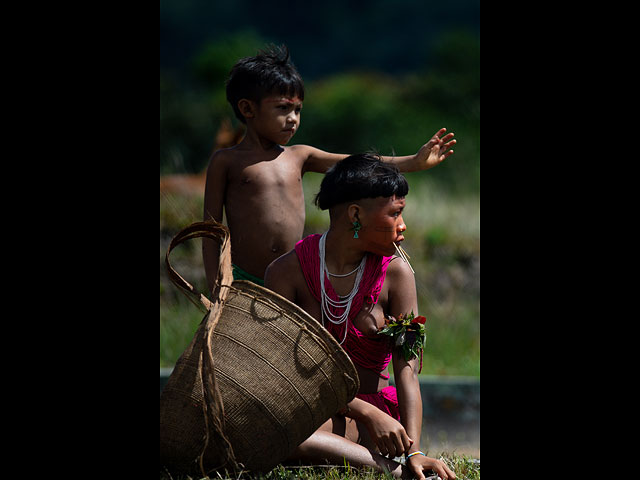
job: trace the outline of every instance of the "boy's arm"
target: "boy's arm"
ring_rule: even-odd
[[[437,165],[455,152],[450,148],[458,142],[453,139],[455,133],[449,133],[445,135],[446,128],[440,128],[427,143],[423,145],[415,155],[394,157],[382,156],[383,161],[394,163],[401,172],[411,172],[429,169]]]
[[[317,148],[306,145],[297,145],[290,147],[292,148],[299,149],[304,160],[302,171],[303,175],[307,172],[326,173],[328,169],[341,160],[349,156],[349,154],[339,154],[326,152]]]
[[[457,141],[453,139],[454,133],[445,134],[447,128],[441,128],[426,144],[422,146],[416,154],[407,156],[381,156],[383,161],[395,164],[401,172],[410,172],[424,170],[431,168],[437,165],[455,152],[451,148]],[[297,148],[303,150],[302,154],[305,159],[303,169],[303,174],[307,172],[325,173],[331,166],[350,155],[346,154],[338,154],[326,152],[311,146],[301,145],[297,145],[291,148]]]
[[[212,219],[222,224],[223,212],[223,207],[225,195],[227,171],[223,153],[217,152],[213,154],[208,167],[205,182],[204,207],[204,213],[203,217],[205,221]],[[213,290],[219,264],[219,244],[212,240],[203,237],[202,242],[203,261],[209,292]]]

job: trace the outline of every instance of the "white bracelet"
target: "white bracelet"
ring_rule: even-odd
[[[415,455],[420,454],[424,456],[426,456],[426,454],[420,451],[415,451],[417,452],[414,452],[406,456],[406,460],[407,459]]]

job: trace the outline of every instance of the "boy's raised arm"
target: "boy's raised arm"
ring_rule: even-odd
[[[304,149],[304,157],[306,158],[302,170],[303,174],[307,172],[326,173],[327,170],[339,161],[350,155],[348,154],[337,154],[323,151],[317,148],[305,145],[297,145],[291,148],[299,148]]]
[[[437,165],[455,152],[450,148],[458,142],[454,138],[454,133],[449,133],[445,135],[446,128],[440,128],[427,143],[423,145],[415,155],[391,157],[382,156],[383,161],[387,161],[395,164],[401,172],[411,172],[429,169]]]
[[[204,213],[203,217],[205,221],[212,219],[222,224],[223,214],[223,209],[226,185],[226,164],[223,153],[217,152],[212,157],[207,170],[205,186],[204,203]],[[216,242],[209,239],[203,238],[202,240],[203,262],[209,291],[212,291],[217,274],[219,263],[219,246]]]
[[[395,164],[401,172],[411,172],[429,169],[437,165],[455,152],[450,148],[458,142],[454,138],[454,133],[449,133],[445,135],[446,128],[440,128],[427,143],[422,146],[416,154],[407,156],[381,156],[383,161]],[[349,154],[338,154],[323,151],[314,147],[303,145],[296,145],[295,148],[305,149],[305,162],[303,168],[303,173],[308,172],[325,173],[332,166],[339,161],[347,157]]]

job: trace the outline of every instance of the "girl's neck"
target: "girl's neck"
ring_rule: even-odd
[[[330,272],[336,274],[343,274],[351,271],[359,265],[366,253],[360,249],[353,239],[353,232],[346,231],[341,233],[335,229],[329,229],[326,239],[326,245],[325,262]]]

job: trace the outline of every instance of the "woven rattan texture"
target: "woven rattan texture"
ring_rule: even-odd
[[[267,289],[246,281],[234,281],[231,285],[216,289],[217,298],[211,298],[212,308],[205,316],[189,346],[178,360],[160,398],[160,463],[171,471],[203,474],[221,468],[232,470],[268,471],[288,457],[298,445],[355,396],[359,385],[356,371],[349,358],[329,333],[316,321],[296,305]],[[225,272],[224,279],[231,278]]]

